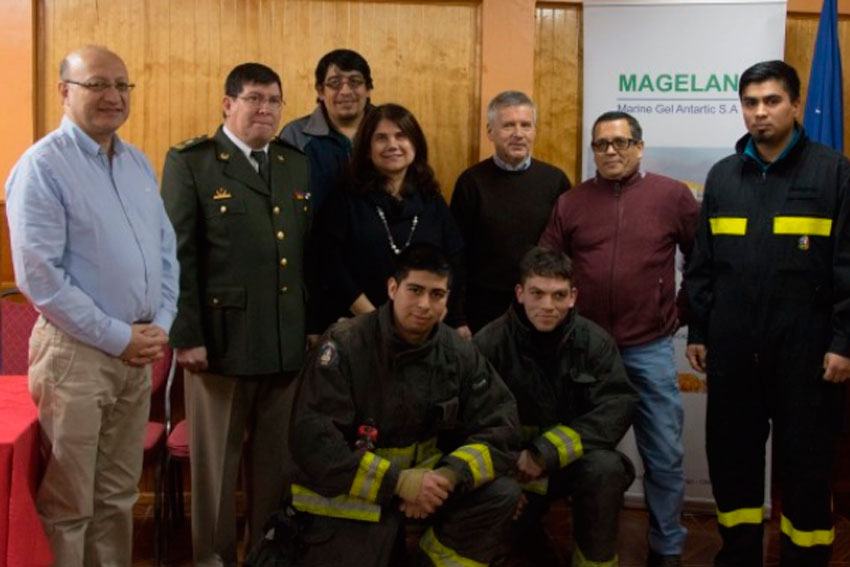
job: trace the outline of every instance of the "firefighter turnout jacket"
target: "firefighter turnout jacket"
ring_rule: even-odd
[[[550,473],[567,466],[587,452],[597,449],[613,450],[631,425],[637,396],[628,379],[613,339],[601,327],[582,317],[573,309],[563,324],[549,333],[538,333],[525,316],[522,306],[514,302],[507,312],[477,333],[474,340],[483,354],[495,367],[516,398],[525,441],[544,459],[546,471]]]
[[[423,344],[413,346],[404,342],[395,331],[391,301],[375,312],[339,322],[327,332],[302,371],[301,382],[294,406],[289,444],[297,469],[293,474],[292,496],[294,508],[320,516],[377,523],[396,511],[399,500],[393,495],[401,471],[411,467],[426,468],[449,467],[459,480],[451,498],[474,491],[513,469],[520,438],[515,402],[505,384],[474,346],[441,322]],[[452,556],[430,530],[420,543],[435,564],[440,564],[434,557],[445,552]],[[367,424],[377,430],[371,451],[358,446],[358,429]],[[509,525],[513,509],[504,512],[505,523]]]

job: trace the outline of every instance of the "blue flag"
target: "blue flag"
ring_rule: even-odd
[[[842,68],[837,29],[837,0],[824,0],[821,13],[810,77],[804,119],[804,125],[807,135],[812,139],[842,152],[843,146]]]

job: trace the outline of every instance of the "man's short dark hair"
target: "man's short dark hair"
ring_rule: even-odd
[[[630,130],[632,139],[636,141],[642,140],[642,129],[639,122],[635,117],[628,113],[620,111],[610,111],[604,113],[597,118],[594,123],[591,132],[592,136],[595,136],[597,125],[603,122],[608,122],[620,120],[627,120]]]
[[[425,271],[451,279],[451,264],[442,249],[432,244],[419,242],[409,245],[396,257],[394,277],[398,284],[407,277],[411,271]]]
[[[520,284],[524,285],[530,277],[536,276],[540,277],[564,279],[572,282],[573,276],[573,271],[572,262],[566,254],[560,251],[538,246],[535,246],[526,253],[521,260],[520,265]]]
[[[348,49],[337,49],[328,53],[321,58],[318,63],[315,71],[316,89],[321,90],[323,86],[329,67],[333,65],[346,72],[357,71],[361,73],[366,81],[366,86],[369,91],[373,88],[373,84],[370,67],[365,58],[355,51]]]
[[[797,72],[794,67],[780,60],[774,60],[756,63],[745,70],[740,77],[739,82],[739,98],[742,98],[745,90],[750,84],[757,83],[761,83],[770,80],[775,80],[781,83],[784,89],[789,95],[791,101],[794,102],[800,99],[800,80]]]
[[[233,68],[228,75],[225,82],[225,94],[229,97],[236,97],[242,92],[245,85],[250,84],[268,85],[277,84],[282,94],[282,86],[280,78],[276,72],[267,66],[259,63],[250,62],[241,64]]]

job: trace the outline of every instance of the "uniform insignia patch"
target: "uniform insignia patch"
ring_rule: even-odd
[[[296,200],[310,200],[312,195],[311,192],[307,191],[300,191],[296,190],[295,192],[294,190],[294,196]]]
[[[339,354],[336,346],[333,341],[327,340],[321,347],[318,360],[320,366],[327,368],[337,367],[339,360]]]
[[[232,194],[226,189],[220,186],[213,195],[213,199],[216,200],[228,199],[232,198]]]
[[[798,244],[797,246],[799,250],[806,251],[810,249],[810,241],[809,236],[803,234],[798,240]]]

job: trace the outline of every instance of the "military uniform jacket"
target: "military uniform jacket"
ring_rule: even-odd
[[[306,156],[279,140],[272,140],[268,149],[270,184],[266,183],[220,127],[213,138],[201,137],[173,147],[167,155],[162,180],[162,196],[177,235],[177,253],[181,266],[180,291],[177,314],[170,335],[173,347],[207,346],[209,372],[228,375],[258,375],[297,370],[301,365],[305,348],[305,323],[304,246],[312,218]]]
[[[400,470],[412,467],[451,467],[460,479],[456,492],[475,488],[513,469],[520,439],[519,426],[514,399],[491,365],[465,340],[441,322],[423,344],[413,347],[400,340],[393,330],[391,301],[377,311],[334,324],[306,362],[294,407],[289,443],[298,470],[294,473],[293,502],[297,509],[318,514],[369,521],[379,521],[380,507],[392,501]],[[358,426],[372,422],[378,431],[374,450],[357,449]]]
[[[488,324],[475,335],[474,342],[496,369],[516,398],[526,444],[542,456],[548,473],[560,469],[581,457],[584,452],[596,449],[614,449],[632,423],[637,396],[629,382],[614,340],[602,328],[572,311],[565,322],[550,333],[538,333],[519,310],[523,308],[515,302],[504,315]]]

